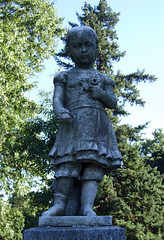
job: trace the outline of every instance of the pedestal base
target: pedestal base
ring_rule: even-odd
[[[125,231],[125,229],[117,227],[111,226],[107,226],[109,227],[44,227],[32,228],[24,231],[23,236],[23,240],[126,240]]]
[[[39,227],[70,227],[74,226],[72,227],[78,226],[76,227],[83,226],[112,226],[112,216],[97,216],[93,217],[83,216],[43,216],[39,217]]]

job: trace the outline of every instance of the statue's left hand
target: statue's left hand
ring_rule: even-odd
[[[90,86],[90,89],[91,97],[95,99],[99,99],[104,95],[104,91],[101,87],[97,86]]]

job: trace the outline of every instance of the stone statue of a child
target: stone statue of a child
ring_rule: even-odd
[[[58,216],[65,215],[68,198],[75,179],[81,180],[81,187],[80,206],[78,215],[85,216],[96,216],[96,214],[92,209],[97,192],[98,182],[102,181],[104,175],[106,171],[110,171],[114,168],[118,167],[122,158],[118,148],[114,130],[105,110],[105,107],[113,110],[116,106],[116,99],[113,92],[114,82],[110,77],[99,72],[93,68],[98,49],[98,43],[97,36],[94,30],[87,26],[74,27],[68,32],[66,42],[67,50],[76,66],[70,70],[61,72],[54,77],[54,82],[55,88],[53,101],[54,113],[60,118],[61,122],[56,138],[55,143],[50,153],[52,159],[51,163],[55,166],[56,187],[54,199],[54,206],[42,214],[45,216]]]

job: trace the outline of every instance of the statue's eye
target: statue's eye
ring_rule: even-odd
[[[92,46],[92,43],[88,41],[84,44],[88,47]]]
[[[81,46],[81,44],[79,43],[77,44],[76,45],[75,43],[74,48],[80,48]]]

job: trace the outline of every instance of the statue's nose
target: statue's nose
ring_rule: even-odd
[[[82,45],[82,52],[86,52],[86,50],[87,50],[85,45]]]

